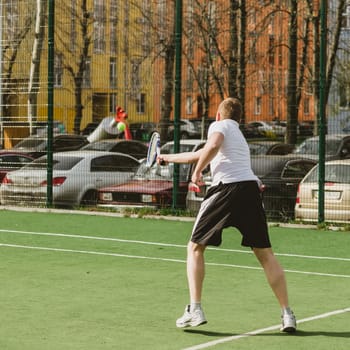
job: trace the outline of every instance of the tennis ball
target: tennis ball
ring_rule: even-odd
[[[125,130],[126,126],[124,122],[119,122],[117,125],[117,130],[121,132],[123,132]]]

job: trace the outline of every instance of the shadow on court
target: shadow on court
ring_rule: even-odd
[[[254,335],[249,336],[270,336],[268,337],[275,336],[293,336],[302,337],[321,336],[325,337],[346,338],[350,338],[350,332],[322,331],[306,331],[298,330],[294,333],[285,333],[281,332],[269,333],[262,333]],[[221,332],[210,331],[197,329],[187,329],[183,332],[188,333],[198,334],[210,337],[228,337],[241,335],[237,333]]]

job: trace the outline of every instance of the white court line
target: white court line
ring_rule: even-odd
[[[10,230],[0,229],[0,232],[7,233],[11,233],[33,235],[45,236],[60,237],[82,239],[101,240],[108,241],[112,241],[124,243],[131,243],[149,245],[162,246],[167,247],[186,248],[186,245],[182,245],[166,243],[155,242],[134,240],[130,240],[124,239],[103,237],[84,235],[78,235],[62,233],[36,232],[30,231],[26,231]],[[303,255],[284,253],[275,253],[276,256],[280,256],[302,258],[310,259],[327,260],[350,261],[350,258],[333,257],[323,256],[313,256]],[[233,252],[249,254],[253,254],[251,250],[247,250],[229,249],[224,248],[208,247],[208,250]]]
[[[263,333],[280,329],[281,325],[275,325],[270,327],[254,330],[249,332],[237,335],[227,337],[219,339],[205,343],[200,344],[190,347],[181,350],[200,350],[216,346],[216,345],[229,342],[243,338],[256,335]],[[299,320],[296,322],[299,324],[316,320],[328,317],[345,313],[350,312],[350,308],[344,308],[346,309],[341,309],[329,312]]]
[[[20,245],[0,243],[0,247],[20,248],[25,249],[39,250],[61,252],[75,253],[96,255],[120,257],[138,259],[155,260],[169,262],[186,263],[186,260],[176,259],[145,256],[130,255],[126,254],[112,253],[92,251],[56,248],[33,246]],[[285,272],[310,275],[321,276],[333,277],[350,278],[350,275],[334,274],[314,272],[294,270],[286,270],[285,268]],[[206,262],[206,266],[220,266],[225,267],[245,269],[256,270],[262,270],[262,267],[256,267],[240,265],[230,264],[226,264]]]

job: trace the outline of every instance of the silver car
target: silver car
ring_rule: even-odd
[[[324,215],[326,221],[349,223],[350,219],[350,159],[344,160],[336,160],[325,162],[324,204]],[[315,166],[304,178],[299,185],[295,207],[295,218],[299,220],[308,221],[318,221],[318,192],[319,188],[318,177],[318,166]]]
[[[137,159],[126,154],[107,152],[81,151],[70,151],[68,152],[58,152],[53,155],[53,174],[52,178],[53,205],[60,206],[95,205],[97,201],[97,190],[102,187],[108,186],[114,184],[121,184],[129,180],[136,171],[140,164]],[[6,205],[24,205],[28,206],[43,205],[46,203],[47,186],[47,157],[43,156],[30,163],[19,170],[7,174],[2,183],[0,188],[1,204]]]

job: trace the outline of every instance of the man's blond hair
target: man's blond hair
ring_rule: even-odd
[[[241,119],[242,115],[242,106],[240,102],[237,98],[236,98],[231,97],[227,98],[221,102],[218,108],[218,111],[223,119],[232,119],[238,122],[239,123]]]

